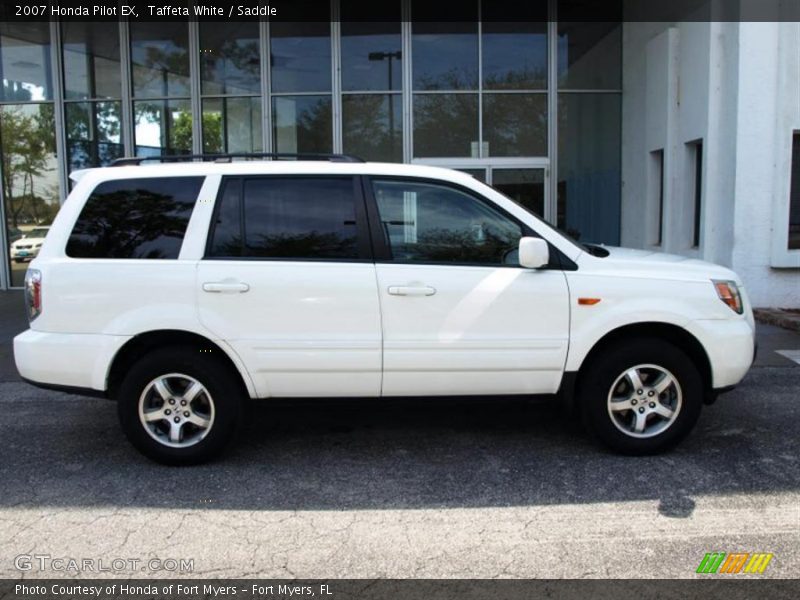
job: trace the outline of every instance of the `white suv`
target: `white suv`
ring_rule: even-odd
[[[25,278],[30,329],[14,338],[15,361],[22,377],[36,385],[116,398],[122,427],[132,444],[151,459],[172,464],[198,463],[217,455],[234,435],[246,398],[504,395],[558,395],[567,409],[579,411],[588,429],[613,449],[628,454],[654,453],[673,446],[692,429],[703,405],[741,381],[754,359],[754,320],[739,277],[727,268],[679,256],[575,243],[505,196],[461,172],[431,167],[357,162],[334,156],[326,160],[211,162],[122,166],[83,171]]]

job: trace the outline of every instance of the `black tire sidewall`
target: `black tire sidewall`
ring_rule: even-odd
[[[658,339],[636,339],[619,342],[609,348],[589,364],[579,383],[581,410],[584,424],[589,431],[612,449],[625,454],[652,454],[668,450],[688,435],[698,420],[703,404],[703,384],[699,371],[687,354],[671,343]],[[663,432],[651,438],[636,438],[626,435],[615,426],[608,412],[607,404],[608,394],[612,385],[625,370],[640,364],[651,364],[663,367],[675,375],[682,392],[682,405],[677,418],[673,424]]]
[[[170,347],[150,352],[133,365],[122,381],[117,397],[119,422],[126,436],[133,446],[147,457],[162,464],[175,465],[186,465],[203,463],[218,456],[232,439],[241,421],[243,404],[243,394],[240,383],[230,369],[217,358],[198,349],[189,347]],[[138,409],[139,399],[145,387],[155,378],[170,373],[180,373],[188,375],[200,381],[207,389],[214,401],[215,415],[213,425],[207,435],[198,443],[185,448],[174,448],[163,445],[149,435],[139,418]]]

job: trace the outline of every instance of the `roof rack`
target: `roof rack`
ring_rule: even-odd
[[[210,161],[221,163],[231,162],[235,158],[265,159],[276,160],[304,160],[355,163],[364,163],[363,159],[355,156],[343,154],[311,153],[217,153],[212,154],[171,155],[161,156],[125,157],[113,160],[109,166],[115,167],[122,166],[136,166],[147,161],[172,162],[190,162],[199,161],[203,162]]]

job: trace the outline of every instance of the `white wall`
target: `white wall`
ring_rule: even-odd
[[[755,306],[800,306],[800,269],[777,268],[774,246],[786,227],[776,216],[788,211],[788,187],[792,128],[800,129],[800,69],[785,56],[797,56],[800,51],[800,25],[794,23],[683,22],[677,23],[625,23],[623,31],[622,244],[683,254],[730,266],[741,275]],[[703,174],[701,234],[700,247],[693,248],[694,196],[694,168],[687,143],[703,139]],[[656,201],[658,183],[653,175],[651,151],[664,148],[664,205],[663,244],[655,247],[658,218]]]

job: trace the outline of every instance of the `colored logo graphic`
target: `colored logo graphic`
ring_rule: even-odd
[[[733,553],[727,554],[723,552],[717,552],[715,553],[706,553],[696,571],[698,573],[711,574],[724,573],[728,574],[751,573],[763,573],[766,569],[773,557],[773,553]]]

